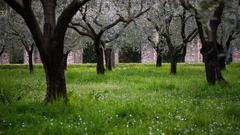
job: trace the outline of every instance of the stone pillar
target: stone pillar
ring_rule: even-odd
[[[232,56],[233,62],[240,62],[240,50],[239,50],[235,47],[233,47]]]
[[[10,54],[8,52],[4,52],[0,57],[0,64],[10,64]]]
[[[41,61],[40,54],[37,48],[35,46],[33,53],[33,62],[37,64],[41,64],[42,62]]]
[[[143,45],[141,49],[141,63],[149,63],[153,64],[154,63],[155,64],[156,63],[157,55],[156,51],[155,50],[152,46],[145,44],[147,45]]]
[[[115,60],[114,60],[116,65],[117,64],[119,63],[119,49],[115,49],[114,53],[115,52],[114,56],[115,54]]]
[[[80,50],[76,50],[71,52],[70,53],[68,56],[67,63],[70,64],[74,64],[83,63],[83,49],[78,49]]]
[[[194,63],[199,63],[203,62],[203,58],[200,52],[200,50],[202,46],[201,41],[198,39],[194,39],[192,42],[187,45],[187,51],[185,59],[185,63],[196,64]]]

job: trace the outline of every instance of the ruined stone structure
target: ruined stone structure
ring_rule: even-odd
[[[202,63],[203,58],[200,52],[201,46],[201,44],[199,40],[195,40],[187,46],[187,53],[185,59],[185,63],[192,63],[190,64],[198,63]],[[156,63],[156,57],[157,57],[155,49],[152,46],[148,45],[144,45],[141,49],[141,63],[150,63],[152,64]],[[83,63],[83,49],[79,49],[81,50],[76,50],[70,53],[68,57],[68,64],[76,64]],[[1,57],[0,58],[0,64],[10,64],[10,55],[9,51],[4,53],[3,53]],[[35,47],[33,54],[33,63],[36,64],[41,63],[41,61],[38,50]],[[233,58],[233,62],[240,62],[240,51],[235,48],[233,48],[233,52],[232,54]],[[119,63],[119,49],[115,50],[115,62],[116,64]],[[26,50],[24,53],[24,64],[28,64],[28,56]]]
[[[187,51],[185,59],[185,63],[192,63],[190,64],[197,63],[201,63],[203,62],[203,58],[201,52],[200,54],[200,50],[202,46],[202,45],[199,39],[196,39],[194,40],[190,43],[189,43],[187,47]]]
[[[148,45],[144,45],[143,47],[142,45],[141,52],[141,63],[147,63],[145,64],[150,63],[156,63],[157,55],[156,51],[155,50],[152,46]]]
[[[0,64],[9,64],[10,62],[10,57],[8,52],[3,53],[0,57]]]
[[[69,53],[68,58],[68,64],[75,64],[82,63],[82,52],[83,54],[82,48],[81,50],[77,50]],[[41,63],[41,59],[38,51],[35,47],[33,54],[33,64],[39,64]],[[28,55],[26,51],[24,51],[24,64],[28,64]]]
[[[238,50],[236,49],[238,48],[233,48],[232,56],[233,60],[233,62],[239,62],[240,60],[240,51]]]
[[[119,62],[119,50],[117,48],[115,51],[115,55],[114,53],[115,57],[114,55],[115,60],[115,64],[118,64]]]
[[[203,58],[200,52],[201,47],[201,43],[200,40],[196,39],[197,40],[194,40],[190,43],[188,44],[187,49],[187,53],[185,59],[185,63],[193,63],[191,64],[197,63],[201,63],[203,62]],[[148,45],[144,45],[141,50],[141,63],[156,63],[157,55],[156,51],[152,46]]]
[[[68,56],[67,63],[70,64],[74,64],[83,63],[83,54],[82,56],[83,52],[83,49],[79,49],[81,50],[77,50],[70,52],[70,54]]]

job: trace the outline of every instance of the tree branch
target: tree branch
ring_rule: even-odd
[[[61,39],[64,38],[66,31],[68,27],[68,24],[71,22],[72,18],[76,13],[79,9],[81,7],[90,0],[82,0],[84,1],[77,0],[73,0],[67,7],[67,9],[66,7],[60,16],[59,16],[55,30],[56,30],[55,33],[57,37]]]
[[[9,6],[13,8],[16,12],[22,16],[24,15],[24,8],[23,1],[21,0],[4,0]]]
[[[68,28],[70,28],[77,32],[79,35],[90,37],[92,40],[93,38],[93,36],[86,32],[80,31],[77,27],[73,26],[68,26]]]
[[[0,57],[2,55],[5,50],[5,45],[3,43],[0,53]]]
[[[191,42],[198,34],[198,29],[197,28],[193,30],[183,41],[185,43]]]

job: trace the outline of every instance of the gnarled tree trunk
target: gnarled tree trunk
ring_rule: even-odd
[[[162,53],[158,51],[157,52],[157,56],[156,67],[161,67],[162,65]]]
[[[4,44],[0,51],[0,57],[1,57],[5,50],[5,46]]]
[[[31,52],[28,52],[28,57],[29,57],[28,61],[29,65],[29,70],[31,74],[32,74],[34,70],[33,65],[33,56],[32,58],[33,54],[33,51],[29,51]]]
[[[210,19],[210,26],[211,30],[210,31],[210,35],[208,36],[209,42],[208,41],[210,48],[211,46],[212,52],[212,56],[214,60],[215,72],[215,81],[222,82],[226,82],[222,75],[219,62],[218,54],[220,54],[219,50],[222,48],[219,48],[217,41],[217,34],[218,26],[219,26],[221,22],[221,18],[223,11],[225,7],[225,3],[226,2],[222,1],[218,4],[220,5],[216,8],[212,19]]]
[[[177,73],[177,60],[175,55],[173,54],[171,54],[171,66],[170,73],[174,75]]]
[[[181,57],[181,62],[185,62],[185,58],[187,53],[187,46],[186,44],[183,48],[182,54]]]
[[[64,60],[62,59],[64,58],[57,58],[58,60],[59,59],[58,61],[53,61],[45,63],[43,63],[44,65],[46,77],[47,85],[47,92],[45,98],[45,102],[49,103],[57,99],[58,98],[63,98],[66,102],[67,100],[67,93],[65,80],[64,69],[64,63],[62,62],[60,62]],[[56,57],[57,56],[53,56],[52,60],[53,59],[57,59],[56,58]],[[59,60],[61,59],[61,61],[60,61]]]
[[[224,50],[223,45],[219,44],[217,44],[218,50],[218,66],[220,69],[221,70],[222,70],[226,69],[226,54]]]
[[[226,59],[225,60],[226,64],[230,64],[232,61],[232,50],[231,43],[235,38],[233,36],[234,32],[232,31],[228,37],[227,42],[226,40],[226,45],[225,45],[227,50],[226,55]]]
[[[107,48],[105,51],[105,56],[106,66],[109,71],[112,71],[113,67],[113,60],[114,62],[113,58],[114,60],[113,56],[114,58],[113,53],[113,49],[111,48]]]
[[[217,70],[216,71],[217,63],[217,51],[215,47],[214,49],[212,45],[215,43],[210,42],[206,42],[207,46],[203,46],[201,50],[201,54],[202,53],[205,65],[205,68],[207,81],[210,85],[214,85],[216,80],[216,76]]]
[[[64,70],[67,70],[67,64],[68,66],[67,62],[68,56],[70,52],[71,51],[67,51],[63,56],[63,57]]]
[[[45,98],[45,102],[48,103],[53,101],[57,99],[58,98],[63,98],[65,102],[66,100],[67,102],[67,92],[65,80],[65,61],[64,63],[65,58],[63,52],[64,51],[60,48],[56,49],[50,49],[47,55],[47,58],[45,55],[41,55],[41,57],[45,71],[47,84],[47,90]],[[58,44],[58,45],[62,44],[63,46],[63,42],[58,42],[58,38],[56,38],[54,39],[47,44],[52,46],[53,47]]]
[[[97,58],[97,74],[104,74],[105,73],[104,62],[104,50],[100,42],[96,41],[94,44],[95,48],[95,50]]]

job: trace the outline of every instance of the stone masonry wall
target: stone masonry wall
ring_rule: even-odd
[[[201,46],[202,46],[200,40],[198,39],[193,40],[190,44],[187,45],[187,53],[185,59],[185,63],[190,63],[192,64],[197,63],[201,63],[203,62],[203,58],[200,52]]]
[[[240,62],[240,51],[238,50],[236,49],[238,48],[233,48],[232,56],[233,60],[233,62]]]
[[[142,45],[141,54],[141,63],[152,63],[150,64],[156,63],[157,55],[155,50],[152,46],[148,45],[144,45],[143,47]]]
[[[10,59],[9,54],[10,53],[7,52],[3,53],[0,57],[0,64],[9,64],[10,63]]]
[[[76,64],[84,62],[83,61],[83,54],[82,56],[83,52],[83,49],[79,49],[81,50],[77,50],[69,53],[71,54],[68,55],[68,58],[67,63],[70,64]]]
[[[188,63],[194,64],[195,63],[202,63],[202,58],[203,60],[201,53],[200,54],[201,45],[200,41],[196,39],[197,40],[195,40],[187,46],[187,53],[185,58],[185,62]],[[141,63],[152,63],[150,64],[156,63],[156,52],[154,48],[152,46],[148,45],[144,45],[141,50]],[[68,64],[75,64],[82,63],[83,61],[83,49],[79,49],[81,50],[77,50],[70,53],[68,57]],[[0,64],[9,64],[10,62],[10,56],[8,52],[7,53],[3,53],[1,57],[0,58]],[[240,62],[240,51],[235,48],[233,48],[233,62]],[[36,49],[35,48],[33,55],[33,63],[41,63],[41,61],[38,50]],[[115,52],[115,62],[116,64],[119,63],[119,52],[118,48]],[[24,53],[24,64],[28,64],[28,56],[26,50]]]

